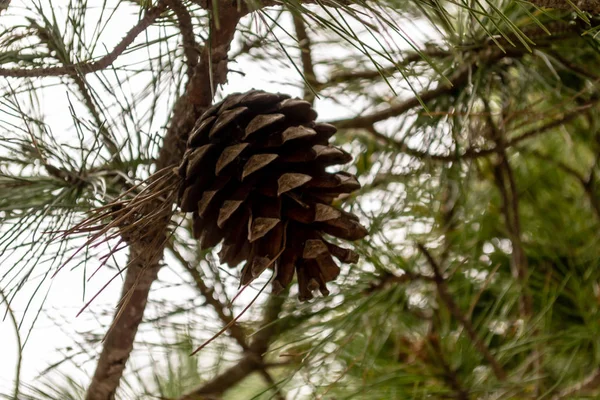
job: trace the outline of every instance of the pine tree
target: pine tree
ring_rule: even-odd
[[[14,386],[0,386],[5,398],[14,399],[371,399],[590,399],[600,397],[600,158],[598,1],[511,0],[409,1],[282,0],[194,1],[181,0],[70,2],[0,0],[0,299],[19,342]],[[38,361],[28,346],[52,323],[63,331],[70,344],[47,337],[44,346],[57,349],[51,360]],[[52,302],[56,292],[69,298],[67,305]],[[41,373],[36,379],[27,377],[28,364]]]

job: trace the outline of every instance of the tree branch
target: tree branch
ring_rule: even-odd
[[[311,50],[311,42],[307,32],[306,26],[302,17],[298,14],[294,14],[293,19],[296,35],[300,51],[300,56],[303,69],[303,76],[305,83],[303,98],[313,104],[316,96],[316,91],[319,84],[316,78]]]
[[[385,109],[368,115],[329,122],[340,129],[367,129],[371,127],[376,123],[393,117],[397,117],[418,106],[446,94],[452,93],[462,86],[467,83],[469,76],[474,75],[480,64],[496,62],[505,57],[520,56],[524,53],[522,49],[512,48],[503,52],[499,49],[490,48],[480,52],[476,56],[472,57],[471,61],[454,73],[448,80],[448,82],[440,83],[437,88],[425,91],[413,97],[398,104],[392,105]]]
[[[489,148],[480,148],[472,147],[468,148],[460,154],[433,154],[423,150],[414,149],[407,145],[405,141],[389,137],[381,133],[371,126],[365,130],[383,143],[391,146],[406,154],[419,159],[443,162],[452,162],[467,159],[474,159],[491,155],[499,152],[500,148],[496,146]],[[571,121],[587,112],[591,111],[593,106],[600,100],[596,99],[565,113],[562,117],[546,123],[539,127],[531,129],[514,138],[507,141],[504,146],[506,150],[520,143],[546,133]]]
[[[417,244],[418,248],[426,258],[434,274],[435,281],[439,296],[453,316],[460,322],[475,347],[483,356],[490,365],[497,379],[503,382],[507,378],[505,372],[499,363],[491,353],[489,349],[479,337],[471,323],[471,321],[467,319],[453,299],[449,292],[440,268],[438,264],[426,248],[421,244]]]
[[[89,88],[88,81],[84,75],[75,74],[71,76],[83,99],[83,102],[92,116],[102,140],[109,152],[112,158],[119,163],[121,162],[120,149],[112,138],[114,137],[110,131],[105,120],[103,119]],[[49,50],[54,51],[56,60],[65,65],[71,65],[72,61],[70,55],[66,52],[60,50],[64,47],[64,38],[56,35],[52,33],[52,29],[46,26],[41,26],[32,20],[30,26],[35,30],[40,41],[48,46]]]
[[[277,324],[273,323],[277,319],[285,301],[285,296],[274,296],[272,295],[265,306],[265,311],[262,324],[263,328],[256,333],[252,342],[242,358],[233,366],[211,380],[182,397],[178,400],[195,400],[200,399],[207,395],[220,395],[237,383],[241,381],[251,374],[264,368],[263,358],[268,349],[272,339],[279,330]]]
[[[444,372],[444,377],[447,384],[451,389],[455,391],[457,400],[469,400],[470,398],[469,393],[463,386],[460,381],[457,373],[451,366],[447,360],[441,347],[439,341],[438,336],[433,334],[428,334],[427,340]]]
[[[571,1],[561,0],[529,0],[530,3],[534,4],[539,7],[548,8],[552,8],[564,10],[574,10],[574,7],[576,7],[580,10],[589,12],[595,14],[600,14],[600,0],[575,0]]]
[[[0,68],[0,76],[13,77],[41,77],[71,75],[82,75],[99,71],[105,69],[113,63],[127,48],[135,39],[138,35],[148,28],[167,8],[167,0],[160,0],[156,6],[148,10],[143,18],[130,30],[116,47],[109,53],[97,61],[89,62],[82,62],[74,64],[57,67],[47,67],[30,69],[16,68]]]
[[[151,285],[156,278],[167,240],[166,235],[171,214],[157,220],[151,230],[139,236],[133,235],[129,242],[130,258],[137,261],[129,263],[122,292],[121,306],[116,315],[105,340],[95,373],[87,393],[86,400],[108,400],[113,398],[127,361],[132,350],[136,333],[142,319]],[[166,134],[156,163],[158,170],[162,170],[179,162],[184,153],[186,139],[196,120],[212,101],[212,94],[217,85],[225,83],[227,74],[227,55],[238,21],[244,14],[232,6],[222,5],[219,30],[211,23],[212,32],[210,45],[205,45],[198,63],[183,95],[177,101],[172,112],[171,123]],[[158,197],[155,202],[148,206],[148,212],[161,207],[167,208]],[[161,185],[156,185],[155,192],[165,188]]]
[[[598,368],[589,375],[587,376],[581,381],[563,390],[558,394],[551,399],[556,400],[571,399],[575,396],[586,396],[591,395],[600,391],[600,368]]]
[[[186,60],[188,77],[191,77],[194,69],[198,63],[200,48],[195,39],[192,20],[190,13],[180,0],[167,0],[168,5],[175,13],[181,34],[183,44],[183,48]]]
[[[600,219],[600,198],[595,194],[594,187],[595,174],[594,172],[595,164],[592,168],[587,178],[579,172],[565,163],[541,152],[535,149],[526,151],[535,157],[552,163],[569,175],[573,177],[582,187],[588,199],[592,209],[596,216]]]
[[[501,195],[502,203],[501,207],[512,248],[511,257],[511,267],[513,275],[521,287],[520,308],[520,313],[523,318],[529,317],[532,313],[533,301],[529,292],[528,283],[528,261],[522,244],[521,235],[521,226],[519,210],[519,197],[513,172],[507,157],[506,148],[506,140],[503,133],[497,127],[491,116],[491,109],[487,101],[484,101],[486,111],[488,126],[491,131],[492,138],[498,151],[497,153],[498,159],[494,166],[494,173],[496,184]]]
[[[219,318],[228,328],[230,334],[235,340],[244,350],[248,350],[248,346],[245,333],[241,326],[235,322],[233,322],[233,318],[226,308],[214,295],[214,289],[210,288],[205,284],[203,276],[200,273],[197,268],[193,267],[172,245],[168,245],[170,250],[192,277],[200,294],[204,297],[206,301],[214,310]]]

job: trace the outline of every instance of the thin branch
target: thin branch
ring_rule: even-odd
[[[470,62],[463,66],[449,78],[447,82],[440,83],[437,88],[425,91],[413,97],[398,104],[392,105],[385,109],[368,115],[334,121],[329,122],[340,129],[369,129],[376,123],[393,117],[397,117],[418,106],[442,96],[456,91],[467,83],[470,76],[474,75],[477,69],[483,64],[496,62],[507,57],[519,57],[526,53],[523,49],[512,48],[504,52],[498,49],[489,48],[471,58]]]
[[[463,386],[460,382],[458,375],[455,370],[453,370],[448,362],[440,345],[437,335],[431,334],[427,336],[427,340],[444,371],[444,376],[447,383],[450,388],[455,391],[457,400],[470,400],[469,392],[463,388]]]
[[[588,177],[583,176],[581,173],[565,163],[541,152],[535,149],[526,151],[535,157],[552,163],[569,175],[573,177],[582,187],[596,216],[600,219],[600,200],[594,191],[594,181],[595,175],[594,170],[595,166],[592,166],[591,172],[589,173]]]
[[[452,52],[438,48],[428,49],[422,51],[409,54],[394,65],[376,70],[368,70],[346,71],[334,73],[327,79],[327,81],[319,84],[319,89],[326,88],[338,84],[362,79],[367,80],[373,80],[378,78],[391,76],[397,72],[402,68],[414,63],[427,61],[425,57],[446,57],[452,55]]]
[[[285,395],[282,391],[277,385],[277,384],[274,379],[268,371],[264,363],[261,363],[259,372],[267,384],[273,389],[275,393],[274,396],[279,400],[286,400]]]
[[[180,400],[196,400],[207,395],[219,395],[254,372],[259,371],[264,367],[263,360],[264,354],[266,353],[273,338],[278,332],[278,324],[274,323],[277,319],[285,301],[285,296],[274,296],[272,295],[266,303],[262,324],[263,328],[258,331],[254,336],[249,349],[241,359],[233,366],[199,387],[179,399]]]
[[[306,25],[301,15],[294,14],[293,19],[296,35],[300,51],[300,55],[303,71],[303,76],[305,83],[303,98],[313,104],[316,96],[316,88],[320,85],[316,78],[311,50],[311,43],[310,38],[307,32]]]
[[[107,126],[106,121],[102,118],[90,91],[85,75],[75,74],[71,76],[79,92],[83,99],[84,104],[93,118],[103,142],[114,160],[120,163],[122,162],[119,148],[113,139],[113,136]],[[58,37],[52,33],[51,29],[46,26],[41,26],[32,20],[31,25],[36,32],[41,42],[46,44],[51,52],[55,53],[57,61],[65,65],[71,65],[72,61],[68,52],[62,50],[64,47],[64,37]]]
[[[136,37],[150,26],[167,8],[167,0],[160,0],[156,6],[148,10],[143,18],[130,30],[116,47],[109,53],[97,61],[89,62],[82,62],[74,64],[57,67],[46,67],[30,69],[14,68],[7,69],[5,68],[0,68],[0,76],[13,77],[41,77],[71,75],[82,75],[96,72],[105,69],[115,62],[117,59],[127,48],[134,41]]]
[[[422,104],[455,91],[457,87],[461,87],[466,82],[468,78],[473,72],[472,68],[477,66],[469,64],[456,73],[450,80],[450,84],[440,84],[437,88],[420,93],[418,96],[413,97],[398,104],[392,105],[385,109],[371,114],[352,118],[329,122],[339,129],[369,129],[376,123],[393,117],[397,117]]]
[[[531,3],[539,7],[547,8],[551,8],[574,11],[576,6],[580,11],[586,11],[595,14],[600,14],[600,0],[574,0],[570,1],[562,0],[527,0]]]
[[[425,256],[434,274],[435,281],[439,296],[453,316],[460,322],[475,347],[483,356],[490,365],[497,379],[503,382],[507,378],[506,373],[485,344],[479,337],[471,323],[464,315],[457,304],[454,301],[448,290],[447,285],[438,264],[429,252],[423,245],[419,243],[418,248]]]
[[[491,155],[499,152],[500,148],[496,146],[486,149],[472,147],[467,149],[460,154],[433,154],[426,151],[412,148],[402,140],[392,138],[381,133],[371,126],[365,130],[383,143],[389,145],[406,154],[419,159],[443,162],[451,162],[469,159],[474,159]],[[507,149],[513,147],[522,142],[536,137],[549,132],[553,129],[561,126],[571,121],[587,112],[592,111],[594,105],[600,101],[596,99],[591,101],[564,114],[561,118],[548,122],[541,126],[527,131],[516,137],[507,141],[504,146]]]
[[[15,337],[16,335],[18,349],[17,350],[17,362],[15,370],[15,385],[13,393],[13,398],[18,399],[20,394],[21,374],[23,354],[23,348],[22,344],[21,335],[19,331],[19,325],[9,302],[1,288],[0,289],[0,299],[5,305],[7,309],[7,313],[10,319],[12,325],[15,331]]]
[[[405,283],[420,281],[427,281],[431,282],[435,279],[432,277],[420,274],[409,271],[404,271],[402,275],[399,276],[387,271],[382,275],[383,276],[378,277],[376,282],[371,283],[368,288],[364,290],[364,294],[369,295],[392,286]]]
[[[200,47],[196,41],[193,29],[193,25],[191,15],[181,0],[167,0],[168,5],[175,13],[181,34],[183,44],[183,48],[186,60],[188,77],[190,77],[195,67],[198,63],[198,59],[200,54]]]
[[[521,226],[519,208],[519,197],[513,172],[507,157],[506,150],[506,142],[502,133],[496,126],[489,113],[488,115],[488,125],[492,133],[492,138],[496,144],[498,159],[494,166],[494,173],[496,184],[501,195],[502,201],[502,210],[512,247],[511,258],[511,269],[521,288],[520,309],[522,317],[529,317],[532,313],[533,301],[527,284],[528,278],[528,261],[522,244],[521,235]],[[489,104],[484,102],[487,110],[489,111]]]
[[[248,350],[248,345],[245,332],[239,324],[233,322],[233,318],[224,304],[220,302],[214,294],[214,289],[208,287],[204,282],[204,278],[200,273],[197,268],[193,267],[174,247],[171,243],[168,246],[172,253],[192,277],[197,288],[206,301],[214,310],[223,323],[227,326],[229,326],[229,333],[244,350]]]
[[[587,376],[581,381],[563,390],[551,399],[556,400],[571,399],[575,396],[586,396],[594,394],[600,391],[600,368],[598,368],[589,375]]]
[[[320,84],[320,89],[332,86],[337,84],[360,79],[371,80],[391,76],[402,68],[414,63],[421,62],[426,62],[428,58],[444,58],[456,54],[452,51],[432,46],[420,51],[407,54],[402,60],[390,66],[376,70],[345,71],[332,74],[328,80]],[[551,33],[550,37],[546,31],[536,26],[535,28],[523,29],[523,35],[536,42],[538,48],[546,42],[554,42],[558,39],[570,36],[571,33],[577,32],[576,27],[563,21],[550,22],[546,26]],[[466,43],[462,45],[470,51],[477,50],[482,50],[491,46],[497,47],[498,44],[512,46],[511,40],[516,40],[517,38],[514,34],[510,33],[505,37],[500,37],[494,40],[488,40],[483,43]]]

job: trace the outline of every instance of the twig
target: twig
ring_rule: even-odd
[[[547,155],[537,150],[534,149],[527,151],[531,154],[539,159],[551,162],[566,173],[576,179],[581,185],[585,193],[596,216],[600,219],[600,198],[595,194],[594,189],[595,174],[594,171],[595,165],[593,165],[588,177],[583,176],[582,174],[570,166],[561,161]]]
[[[530,316],[532,312],[532,300],[527,286],[528,274],[528,265],[526,256],[522,244],[519,211],[519,203],[516,185],[511,167],[506,158],[506,154],[499,154],[500,160],[494,168],[494,174],[497,186],[500,192],[502,200],[502,210],[509,236],[512,245],[511,260],[513,274],[521,286],[522,293],[521,300],[521,315],[524,317]]]
[[[417,247],[425,256],[434,274],[434,277],[439,296],[453,316],[460,322],[475,347],[483,356],[490,365],[497,379],[501,381],[505,381],[507,377],[505,372],[499,363],[491,353],[486,345],[478,336],[470,321],[464,315],[457,304],[454,301],[448,290],[445,280],[438,264],[426,248],[418,242]]]
[[[310,37],[308,35],[305,23],[301,15],[294,13],[293,20],[294,25],[299,48],[300,50],[300,55],[303,71],[303,76],[305,83],[303,99],[313,104],[317,94],[316,89],[319,85],[315,75],[313,59],[312,58]]]
[[[512,272],[520,287],[519,310],[521,318],[530,319],[533,313],[533,299],[528,285],[529,273],[528,260],[522,242],[521,227],[519,207],[519,196],[513,171],[506,152],[506,141],[503,126],[504,120],[497,125],[491,116],[491,107],[486,98],[484,104],[487,115],[488,128],[492,139],[499,150],[497,154],[498,158],[493,169],[496,185],[501,193],[502,204],[501,208],[512,247],[510,264]],[[532,352],[533,366],[536,377],[541,377],[543,349],[536,345]],[[534,386],[534,395],[539,396],[540,388],[538,382],[539,378]],[[534,328],[533,335],[537,334],[538,330]]]
[[[580,10],[589,12],[595,14],[600,14],[600,0],[575,0],[571,1],[561,0],[527,0],[539,7],[548,8],[552,8],[564,10],[569,10],[574,11],[576,6]]]
[[[476,67],[474,63],[461,68],[450,80],[450,84],[441,84],[437,88],[423,92],[409,99],[398,104],[392,105],[385,109],[371,114],[348,119],[345,119],[329,122],[340,129],[366,129],[370,128],[376,123],[393,117],[397,117],[414,108],[422,104],[449,93],[456,90],[456,88],[463,85]]]
[[[372,127],[376,123],[393,117],[397,117],[418,106],[446,94],[454,92],[467,83],[469,76],[473,76],[480,65],[496,62],[507,57],[519,57],[525,54],[525,50],[516,48],[508,49],[505,53],[498,49],[489,48],[471,57],[470,62],[463,66],[448,79],[448,82],[442,83],[435,89],[427,90],[413,97],[398,104],[392,105],[385,109],[368,115],[334,121],[330,123],[341,129],[363,129]]]
[[[392,285],[401,284],[410,282],[421,281],[434,281],[433,277],[411,272],[412,271],[406,271],[401,275],[399,276],[387,271],[380,277],[378,277],[377,281],[370,284],[368,288],[364,290],[364,294],[369,295],[384,289]]]
[[[167,0],[168,5],[175,13],[181,34],[183,44],[183,48],[186,60],[188,77],[191,77],[194,69],[198,62],[200,51],[200,47],[196,41],[193,29],[193,25],[191,15],[181,0]]]
[[[419,62],[426,62],[428,58],[444,58],[455,54],[453,51],[444,49],[440,47],[436,47],[432,45],[420,51],[407,54],[402,60],[397,62],[393,65],[376,70],[345,71],[332,74],[327,81],[320,84],[320,89],[336,85],[337,84],[360,79],[371,80],[381,77],[387,77],[392,75],[408,65]],[[558,39],[571,36],[568,34],[577,33],[577,27],[562,21],[557,21],[546,24],[547,29],[551,31],[551,35],[547,35],[547,31],[538,27],[522,29],[523,36],[536,41],[538,48],[548,42],[554,42]],[[505,36],[499,36],[493,40],[489,39],[482,43],[465,43],[461,47],[467,51],[480,51],[491,46],[496,47],[498,44],[512,46],[512,40],[518,40],[514,34],[509,33]]]
[[[268,385],[273,389],[275,393],[275,397],[279,400],[286,400],[285,396],[282,392],[281,388],[278,387],[277,384],[265,366],[264,363],[261,363],[259,372]]]
[[[387,144],[404,153],[419,159],[442,162],[451,162],[463,160],[474,159],[491,155],[497,153],[501,150],[497,145],[487,149],[483,149],[472,147],[465,150],[460,154],[433,154],[423,150],[414,149],[407,145],[405,141],[389,137],[381,133],[371,126],[365,129],[372,135],[383,143]],[[593,100],[564,114],[561,118],[548,122],[541,126],[527,131],[516,137],[505,142],[504,147],[506,149],[513,147],[522,142],[544,134],[571,121],[587,112],[592,111],[594,105],[600,100]]]
[[[258,371],[264,366],[263,361],[263,356],[267,351],[274,335],[278,332],[278,325],[272,322],[277,320],[285,300],[285,296],[271,296],[265,306],[265,311],[262,323],[264,327],[255,334],[248,350],[242,358],[233,366],[189,393],[177,400],[194,400],[207,395],[219,395],[254,372]]]
[[[585,396],[593,394],[596,392],[600,391],[600,368],[598,368],[589,375],[579,382],[563,390],[553,397],[552,396],[552,400],[556,400],[571,399],[575,396],[582,395],[580,396]]]
[[[22,361],[22,351],[23,351],[20,332],[19,331],[19,325],[17,321],[14,313],[11,307],[9,302],[1,288],[0,289],[0,300],[5,303],[7,310],[9,316],[14,329],[18,347],[17,352],[17,361],[15,375],[15,385],[13,393],[13,398],[18,400],[20,391],[20,380]]]
[[[0,68],[0,76],[10,76],[19,78],[53,76],[88,74],[105,69],[117,60],[117,59],[135,39],[139,34],[146,30],[167,8],[167,0],[160,0],[156,6],[149,9],[141,20],[130,30],[116,47],[109,53],[97,61],[87,61],[60,67],[49,67],[28,69],[18,68]]]
[[[469,400],[470,398],[468,391],[464,389],[455,370],[453,370],[446,359],[439,342],[438,337],[430,333],[427,337],[427,341],[428,341],[443,369],[445,377],[448,384],[456,393],[456,400]]]
[[[193,267],[174,247],[171,243],[168,246],[172,253],[190,274],[194,281],[198,290],[205,299],[207,303],[211,306],[225,325],[229,327],[229,333],[244,350],[248,350],[248,345],[245,332],[239,324],[233,322],[233,317],[226,311],[227,309],[224,304],[217,299],[214,294],[214,289],[208,287],[204,282],[204,277],[202,277],[198,269]]]
[[[429,50],[427,49],[417,53],[416,52],[408,55],[394,65],[377,70],[370,70],[348,71],[340,72],[332,74],[330,78],[324,83],[320,84],[320,88],[328,87],[333,85],[350,81],[363,79],[368,80],[376,79],[382,76],[386,77],[392,75],[397,72],[402,68],[414,63],[426,61],[425,57],[446,57],[452,54],[450,51],[437,48]]]
[[[127,48],[135,39],[135,38],[152,24],[167,8],[167,0],[160,0],[156,6],[148,10],[143,18],[130,30],[116,47],[109,53],[97,61],[89,62],[82,62],[74,64],[57,67],[47,67],[30,69],[16,68],[7,69],[5,68],[0,68],[0,76],[13,77],[41,77],[86,74],[96,72],[105,69],[113,63]]]
[[[101,116],[99,111],[90,92],[87,80],[83,74],[75,74],[71,76],[83,99],[83,102],[92,116],[103,141],[112,157],[117,163],[121,162],[120,150],[113,138],[113,136],[107,127],[106,123]],[[37,35],[41,41],[47,45],[49,49],[55,53],[55,58],[61,63],[65,65],[71,65],[72,61],[68,52],[62,50],[64,47],[64,38],[53,34],[51,29],[41,26],[32,20],[31,25],[37,32]],[[77,178],[82,179],[74,175],[73,178]]]

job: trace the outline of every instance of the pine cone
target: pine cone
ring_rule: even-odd
[[[333,125],[315,122],[317,114],[308,102],[285,95],[253,90],[242,94],[234,94],[208,109],[198,120],[187,142],[187,150],[178,171],[183,183],[179,192],[179,205],[184,212],[193,212],[193,232],[203,250],[222,242],[219,261],[235,268],[241,261],[246,261],[241,274],[241,285],[247,285],[269,267],[275,269],[276,275],[273,281],[273,291],[278,293],[290,284],[296,270],[299,286],[299,299],[304,300],[313,298],[312,292],[318,289],[324,295],[329,294],[325,283],[335,279],[341,270],[331,256],[345,263],[357,263],[358,255],[351,250],[339,247],[324,240],[323,233],[347,240],[362,239],[368,233],[354,215],[333,207],[332,201],[341,194],[355,191],[361,186],[353,175],[343,172],[328,172],[326,167],[348,163],[352,158],[348,153],[329,144],[329,138],[337,131]]]

